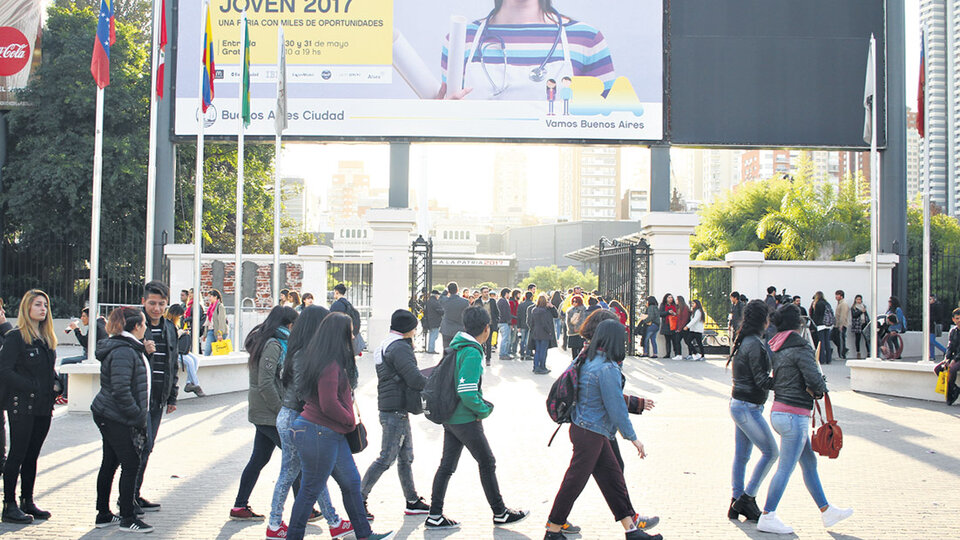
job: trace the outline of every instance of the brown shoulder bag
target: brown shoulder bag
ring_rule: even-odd
[[[820,428],[817,427],[817,415],[813,415],[812,424],[814,431],[811,439],[811,443],[813,451],[821,455],[833,459],[837,458],[842,447],[843,440],[842,431],[840,427],[834,418],[829,394],[824,394],[824,408],[826,411],[826,421],[824,421],[824,417],[820,407],[819,401],[815,401],[816,411],[820,418]]]

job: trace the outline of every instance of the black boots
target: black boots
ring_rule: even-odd
[[[15,503],[9,502],[3,502],[2,518],[2,522],[6,523],[21,524],[29,524],[33,522],[33,516],[24,513]]]
[[[728,511],[728,516],[727,514],[728,519],[738,520],[740,514],[734,508],[734,504],[737,500],[731,497],[731,502]]]
[[[762,513],[756,503],[756,498],[743,494],[731,504],[730,510],[727,514],[734,513],[743,515],[747,521],[757,522],[759,519]]]
[[[23,513],[31,515],[36,520],[47,520],[51,517],[51,513],[37,507],[32,498],[21,498],[20,503],[20,509]]]

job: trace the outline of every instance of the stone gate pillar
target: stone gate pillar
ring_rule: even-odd
[[[327,301],[327,285],[328,267],[333,255],[332,247],[320,245],[300,246],[297,253],[302,265],[301,294],[306,292],[313,293],[315,305],[325,306]]]
[[[681,295],[689,299],[690,238],[699,222],[699,217],[694,214],[655,212],[645,215],[641,220],[642,233],[651,247],[650,272],[650,293],[659,300],[668,292],[675,296]]]
[[[388,333],[391,316],[394,311],[408,306],[410,290],[409,276],[411,236],[416,226],[416,212],[405,208],[370,209],[366,215],[366,220],[372,232],[373,270],[371,307],[372,313],[368,326],[366,339],[370,348],[378,346]]]

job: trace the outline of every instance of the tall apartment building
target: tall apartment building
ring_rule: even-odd
[[[364,163],[360,161],[340,161],[337,173],[333,175],[331,185],[328,192],[328,209],[331,219],[336,222],[357,218],[359,214],[361,201],[370,196],[370,176],[364,172]]]
[[[960,166],[960,0],[920,0],[920,21],[928,30],[926,45],[926,54],[928,58],[928,69],[925,74],[928,111],[925,127],[925,135],[929,137],[930,163],[931,201],[945,209],[950,215],[957,216],[960,208],[960,186],[955,179]]]
[[[281,182],[282,217],[288,221],[290,229],[295,232],[308,232],[313,233],[321,231],[324,225],[321,204],[321,199],[318,193],[301,177],[282,177]]]
[[[528,181],[527,176],[527,154],[524,149],[516,146],[504,146],[496,148],[495,157],[493,187],[493,203],[492,214],[496,219],[511,216],[520,216],[524,214],[527,206]]]
[[[745,150],[741,155],[741,182],[751,182],[769,179],[779,174],[789,174],[793,167],[794,152],[790,150],[778,149]]]
[[[728,191],[734,186],[741,182],[742,172],[740,164],[743,151],[737,150],[715,149],[704,149],[702,153],[702,158],[699,163],[702,172],[701,176],[702,180],[699,192],[695,191],[694,198],[705,204],[712,202],[716,197]]]
[[[621,201],[620,219],[624,220],[635,221],[639,220],[642,216],[650,212],[650,204],[648,191],[639,189],[627,189]]]
[[[621,188],[620,171],[620,150],[616,148],[593,146],[565,147],[560,149],[560,185],[561,189],[559,203],[560,217],[573,221],[591,221],[614,220],[620,217]]]

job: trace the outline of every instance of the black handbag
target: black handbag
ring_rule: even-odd
[[[349,432],[345,436],[352,454],[357,454],[363,451],[368,446],[367,433],[366,429],[361,420],[359,409],[354,400],[354,406],[357,416],[357,424],[353,431]]]

